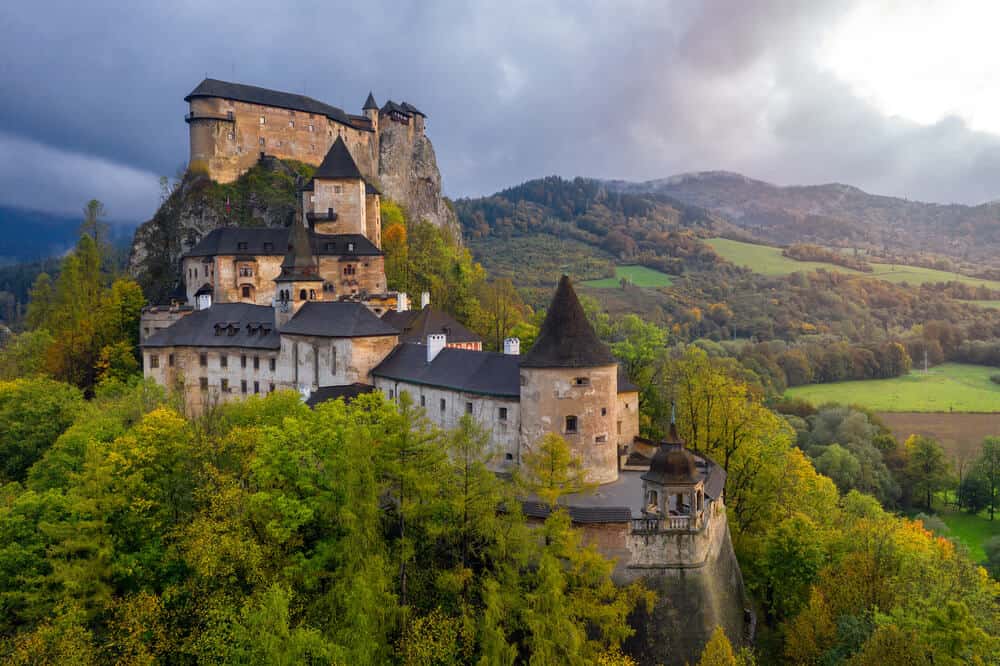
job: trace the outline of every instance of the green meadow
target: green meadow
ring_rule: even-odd
[[[620,286],[620,280],[624,278],[634,285],[640,287],[649,287],[653,288],[670,286],[672,282],[671,277],[667,274],[644,266],[627,265],[615,267],[615,277],[586,281],[581,284],[593,288],[616,288]]]

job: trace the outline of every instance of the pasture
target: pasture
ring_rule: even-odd
[[[634,265],[615,266],[615,277],[586,281],[582,283],[586,287],[607,289],[620,287],[620,280],[625,277],[633,286],[650,288],[665,287],[672,285],[671,275],[646,267]]]
[[[783,256],[781,248],[719,238],[712,238],[705,240],[720,256],[739,266],[747,267],[760,274],[778,276],[798,272],[806,272],[822,269],[862,277],[875,278],[894,283],[920,284],[956,281],[974,286],[984,285],[991,289],[1000,289],[1000,281],[989,280],[974,278],[956,273],[927,268],[897,264],[884,264],[871,262],[873,273],[866,273],[823,262],[800,261]]]
[[[889,379],[866,380],[807,385],[790,388],[786,393],[789,397],[804,399],[817,405],[829,402],[861,405],[878,412],[1000,412],[1000,386],[989,379],[991,375],[1000,373],[999,368],[955,363],[946,363],[930,368],[928,373],[915,369],[905,376]]]

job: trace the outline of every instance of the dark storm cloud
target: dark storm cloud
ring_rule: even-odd
[[[951,119],[926,128],[881,115],[814,64],[812,50],[822,32],[848,8],[844,2],[744,1],[740,2],[514,3],[278,3],[247,0],[237,3],[8,3],[0,7],[0,112],[0,202],[76,211],[89,191],[101,196],[119,217],[146,217],[156,205],[156,175],[173,175],[188,156],[183,97],[205,75],[304,93],[357,113],[370,87],[379,101],[404,98],[429,113],[428,132],[435,144],[448,195],[485,194],[526,179],[552,173],[645,179],[693,169],[730,169],[783,183],[839,180],[875,191],[936,200],[977,201],[994,197],[1000,169],[1000,142]]]

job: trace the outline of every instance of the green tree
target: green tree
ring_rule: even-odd
[[[983,440],[982,450],[975,464],[976,473],[985,483],[987,494],[987,503],[991,522],[996,511],[1000,506],[1000,437],[988,437]]]
[[[557,434],[549,433],[541,438],[532,449],[523,455],[518,475],[519,485],[527,492],[536,496],[551,507],[557,506],[561,497],[571,494],[592,491],[597,485],[586,481],[586,471],[579,457],[574,456],[566,440]]]
[[[845,493],[850,490],[857,487],[861,471],[861,466],[858,460],[851,452],[837,444],[831,444],[823,448],[823,453],[816,459],[815,464],[817,471],[831,478],[837,486],[841,493]]]
[[[934,439],[919,435],[913,435],[905,441],[906,461],[903,476],[911,497],[922,497],[925,508],[932,510],[932,499],[935,492],[946,489],[952,485],[953,481],[951,470],[943,449]]]
[[[0,381],[0,468],[4,481],[23,481],[29,469],[71,424],[82,407],[82,396],[76,388],[45,378]]]

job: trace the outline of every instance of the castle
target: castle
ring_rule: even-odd
[[[410,309],[408,295],[387,290],[380,230],[380,193],[362,166],[378,133],[357,118],[328,111],[323,117],[330,141],[312,180],[301,191],[301,214],[289,228],[218,228],[205,235],[181,260],[184,288],[172,305],[148,307],[143,313],[140,336],[145,376],[179,391],[189,412],[198,413],[218,403],[283,389],[297,390],[310,405],[378,390],[391,402],[406,394],[432,424],[452,429],[468,414],[488,433],[492,447],[491,467],[499,473],[512,471],[547,432],[563,436],[598,491],[564,499],[573,521],[602,552],[617,559],[615,578],[622,583],[642,579],[662,593],[655,609],[633,619],[632,653],[644,655],[641,663],[676,663],[695,658],[716,625],[723,625],[732,641],[741,642],[745,625],[742,581],[731,545],[724,507],[725,471],[710,458],[686,447],[672,422],[668,440],[657,443],[639,437],[639,392],[588,322],[568,276],[559,280],[536,342],[522,355],[518,339],[505,339],[503,352],[483,351],[480,338],[421,297],[419,309]],[[205,81],[192,95],[192,159],[225,179],[248,167],[240,150],[219,147],[217,123],[248,122],[227,117],[225,106],[215,106],[214,117],[195,101],[220,99],[220,82]],[[412,121],[424,117],[410,105],[388,105],[376,114],[371,96],[368,123]],[[530,519],[545,519],[550,507],[526,497],[523,509]],[[267,95],[253,101],[232,100],[234,113],[258,113]],[[256,130],[239,136],[279,142],[263,119]],[[686,626],[683,636],[667,630],[671,626]],[[211,129],[207,139],[195,123]],[[297,145],[283,145],[290,157]]]

